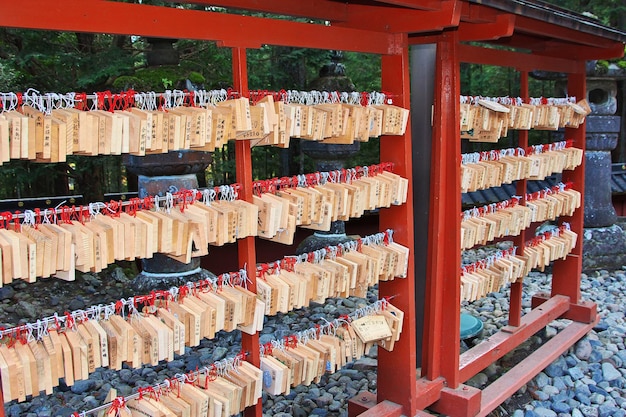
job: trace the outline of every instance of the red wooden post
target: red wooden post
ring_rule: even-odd
[[[514,327],[519,327],[521,323],[522,302],[523,290],[523,286],[522,282],[516,282],[511,284],[510,291],[510,300],[508,325]],[[520,97],[527,100],[529,96],[528,87],[528,71],[520,71]],[[525,204],[525,196],[527,189],[527,180],[518,180],[516,192],[518,196],[522,196],[520,203]],[[523,256],[524,244],[526,240],[526,231],[522,230],[519,236],[514,239],[515,244],[518,248],[517,253]],[[518,130],[518,147],[525,149],[528,147],[528,131],[524,130]]]
[[[572,230],[578,234],[578,241],[576,246],[565,260],[555,261],[553,268],[552,295],[560,294],[569,296],[571,304],[577,304],[581,299],[580,284],[582,269],[582,240],[584,216],[584,206],[580,206],[571,217],[564,217],[560,220],[569,222]],[[568,94],[579,99],[586,97],[585,62],[581,61],[577,63],[574,73],[568,75]],[[575,170],[563,172],[563,182],[571,181],[576,189],[584,196],[585,168],[585,161],[583,157],[583,164]],[[566,128],[565,139],[572,139],[575,147],[585,150],[585,123],[576,129]]]
[[[252,165],[250,141],[244,140],[235,140],[236,174],[237,181],[241,186],[240,195],[242,199],[251,202],[253,193],[252,186]],[[250,282],[248,287],[251,291],[256,292],[256,264],[255,237],[248,237],[237,241],[239,266],[246,269]],[[248,96],[248,90],[246,48],[234,47],[232,51],[233,85],[236,90],[243,96]],[[255,366],[260,366],[259,336],[257,332],[252,336],[242,332],[242,350],[248,353],[247,360]],[[260,398],[255,406],[247,408],[243,414],[247,417],[262,417],[262,406]]]
[[[458,342],[451,343],[452,340],[458,340],[460,333],[460,215],[461,209],[460,186],[460,148],[459,93],[460,95],[459,64],[457,49],[457,35],[455,31],[448,31],[441,35],[437,41],[436,72],[433,123],[431,183],[431,195],[428,266],[426,294],[424,347],[422,364],[423,374],[429,381],[441,376],[445,377],[448,387],[455,388],[459,385],[458,371],[460,347]]]
[[[415,415],[417,411],[416,402],[416,382],[417,378],[416,347],[414,254],[413,203],[410,197],[405,205],[393,207],[380,213],[380,230],[390,228],[394,230],[393,240],[410,248],[409,265],[406,279],[397,278],[393,281],[381,282],[379,286],[379,297],[393,297],[391,302],[406,313],[402,330],[402,336],[396,344],[393,352],[388,352],[383,349],[378,350],[378,401],[387,400],[402,405],[404,415]],[[399,48],[396,54],[382,56],[382,89],[394,94],[394,105],[410,108],[410,95],[408,41],[408,35],[396,35],[395,45]],[[380,144],[380,160],[393,162],[395,173],[410,179],[412,171],[411,131],[409,127],[403,137],[382,137]],[[408,195],[412,197],[412,184],[409,183]]]

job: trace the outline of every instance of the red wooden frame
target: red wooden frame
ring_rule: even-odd
[[[539,294],[533,301],[534,310],[522,317],[521,312],[521,283],[511,285],[509,325],[485,341],[461,355],[460,365],[455,359],[459,353],[459,343],[442,343],[450,329],[444,329],[443,323],[454,323],[456,329],[460,307],[458,270],[459,264],[459,251],[447,249],[459,247],[460,226],[451,221],[453,213],[460,212],[459,186],[460,164],[456,157],[460,152],[460,136],[456,105],[446,100],[450,91],[458,98],[458,81],[461,61],[513,67],[521,71],[520,95],[528,98],[528,71],[535,69],[547,69],[568,73],[568,94],[578,97],[586,97],[584,61],[575,59],[549,58],[532,54],[460,44],[460,38],[445,32],[437,38],[437,92],[435,96],[432,165],[434,169],[431,180],[434,194],[443,193],[431,201],[430,231],[439,232],[431,236],[430,273],[432,281],[429,287],[426,311],[433,316],[427,317],[428,331],[422,368],[426,379],[442,377],[448,382],[439,399],[430,406],[432,410],[455,417],[485,416],[593,327],[597,320],[595,304],[580,300],[580,280],[582,265],[582,245],[581,241],[567,259],[554,262],[551,296]],[[561,333],[556,341],[551,341],[513,370],[511,374],[501,377],[482,392],[461,384],[518,346],[529,337],[559,316],[577,321]],[[564,172],[564,181],[573,181],[580,192],[584,194],[584,164],[575,170]],[[585,130],[583,126],[577,129],[566,129],[566,138],[573,139],[576,147],[585,149]],[[583,213],[581,208],[573,216],[561,219],[570,223],[572,230],[581,235],[583,231]],[[521,132],[519,146],[527,146],[528,132]],[[459,35],[475,40],[478,30],[469,35],[459,27]],[[457,191],[456,198],[451,191],[441,191],[441,181]],[[518,185],[521,195],[525,194],[526,181],[520,181]],[[525,233],[516,239],[518,246],[525,241]],[[438,116],[438,111],[451,111],[455,112],[446,116]],[[488,30],[484,36],[494,36],[494,31]],[[486,24],[489,29],[495,28],[492,24]],[[502,23],[500,30],[507,30]],[[443,109],[441,103],[448,104]],[[585,42],[592,42],[585,37]]]
[[[328,0],[192,0],[188,2],[313,19],[315,24],[281,19],[100,0],[66,0],[62,2],[23,0],[19,2],[4,1],[0,27],[214,40],[221,46],[232,48],[234,88],[244,95],[248,92],[246,50],[267,44],[373,53],[382,55],[382,87],[396,97],[396,104],[409,107],[409,43],[435,43],[437,48],[433,122],[429,241],[421,379],[417,376],[414,282],[411,278],[380,283],[380,296],[394,296],[394,304],[406,312],[402,336],[393,353],[379,351],[378,384],[377,397],[365,394],[350,405],[350,414],[386,416],[407,415],[430,415],[424,409],[431,407],[454,416],[484,415],[563,350],[583,335],[597,319],[595,305],[580,300],[581,243],[567,260],[555,262],[552,295],[535,297],[531,314],[521,317],[521,284],[514,284],[511,289],[511,306],[508,329],[461,356],[457,336],[460,324],[459,250],[460,244],[460,136],[458,108],[460,61],[514,67],[522,72],[521,96],[528,95],[528,72],[537,69],[569,73],[569,94],[581,97],[585,95],[584,59],[616,57],[623,53],[623,42],[617,39],[614,32],[595,28],[595,32],[566,27],[511,11],[507,12],[490,0],[480,4],[464,0],[367,0],[355,2]],[[553,318],[562,315],[580,322],[560,333],[557,347],[549,346],[550,355],[529,358],[532,366],[515,370],[482,392],[461,384],[477,372],[519,344]],[[381,213],[379,226],[396,230],[394,238],[411,249],[408,277],[414,277],[413,206],[410,200],[407,204]],[[410,130],[402,137],[382,137],[381,142],[381,159],[393,162],[397,173],[406,177],[412,176],[411,139]],[[243,199],[251,199],[252,162],[249,142],[236,141],[236,169]],[[256,258],[254,239],[248,238],[238,242],[238,262],[253,278]],[[242,343],[252,363],[259,364],[258,335],[244,335]],[[584,192],[584,166],[564,176]],[[467,45],[463,41],[490,41],[516,50],[491,49]],[[566,132],[578,147],[584,148],[584,127]],[[581,209],[569,219],[574,231],[581,233],[583,215]],[[246,416],[262,416],[261,404],[246,410]],[[519,137],[522,146],[528,142],[523,132]]]

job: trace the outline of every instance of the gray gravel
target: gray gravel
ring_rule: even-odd
[[[515,394],[491,415],[498,416],[532,417],[539,416],[585,416],[618,417],[626,415],[626,349],[624,343],[626,325],[624,320],[626,292],[626,273],[622,271],[599,271],[589,275],[583,274],[581,286],[582,298],[597,303],[601,320],[594,329]],[[469,384],[480,388],[491,382],[540,344],[557,334],[570,322],[562,319],[553,321],[546,329],[533,336],[516,351],[509,354],[470,380]],[[479,301],[463,305],[463,310],[481,319],[484,325],[483,339],[493,333],[506,323],[508,312],[508,291],[504,290]],[[533,294],[550,290],[551,274],[532,272],[524,281],[523,312],[530,312],[530,299]],[[472,347],[464,344],[465,348]]]

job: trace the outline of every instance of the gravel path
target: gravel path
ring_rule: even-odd
[[[498,411],[500,416],[529,417],[566,417],[621,417],[626,416],[626,349],[624,343],[626,332],[625,314],[626,308],[626,273],[622,271],[602,271],[588,275],[583,274],[581,287],[583,299],[596,302],[601,320],[592,331],[550,365],[504,404]],[[468,312],[479,315],[484,320],[486,329],[492,329],[505,322],[508,300],[500,294],[495,294],[479,303],[466,307]],[[532,273],[525,281],[524,301],[523,306],[527,312],[530,308],[530,294],[549,289],[551,276],[547,274]],[[490,366],[484,373],[476,375],[471,382],[478,387],[499,375],[504,367],[512,365],[520,353],[513,353],[504,358],[499,364]],[[569,322],[565,320],[556,320],[543,331],[529,340],[521,352],[553,336]]]
[[[626,273],[622,271],[608,272],[602,271],[583,278],[582,290],[583,298],[597,303],[601,321],[589,334],[492,413],[493,417],[512,416],[516,417],[585,416],[615,417],[626,416],[626,358],[624,313],[626,309]],[[120,396],[136,392],[138,387],[153,385],[177,373],[193,370],[238,353],[240,348],[240,333],[222,333],[213,341],[203,340],[200,345],[171,362],[152,367],[116,371],[100,368],[88,380],[76,382],[71,388],[61,384],[52,395],[35,397],[23,403],[6,403],[5,408],[7,416],[45,417],[69,416],[75,411],[81,411],[101,405],[111,388],[115,388]],[[32,284],[17,282],[0,288],[0,324],[9,327],[23,322],[101,303],[108,303],[130,295],[127,275],[120,267],[112,267],[101,275],[79,274],[74,283],[57,280],[42,280]],[[280,417],[330,416],[346,416],[347,400],[361,390],[376,391],[376,350],[372,349],[369,354],[334,374],[324,376],[319,384],[297,387],[287,396],[263,396],[264,415]],[[334,318],[352,311],[376,299],[376,291],[370,291],[367,298],[331,299],[324,306],[314,305],[308,310],[299,310],[268,319],[260,336],[262,342],[287,335],[323,322],[323,318]],[[541,342],[555,335],[568,322],[557,319],[543,331],[532,337],[518,349],[467,382],[475,387],[483,387],[513,365]],[[463,305],[463,310],[480,318],[484,324],[484,330],[478,339],[487,337],[506,323],[508,308],[508,294],[506,290],[473,303]],[[533,272],[524,281],[524,310],[530,310],[530,295],[549,289],[550,274]],[[471,257],[485,255],[479,252]]]

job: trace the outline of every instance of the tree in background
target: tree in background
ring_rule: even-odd
[[[143,43],[128,36],[118,36],[60,32],[0,29],[0,57],[2,61],[0,68],[0,85],[3,91],[25,91],[30,88],[43,92],[96,91],[103,90],[114,77],[130,72],[140,63]],[[104,189],[102,185],[105,178],[121,186],[121,167],[118,157],[92,158],[75,156],[70,158],[66,164],[41,164],[28,161],[12,161],[4,165],[0,171],[0,198],[20,198],[81,193],[87,198],[101,199]]]

